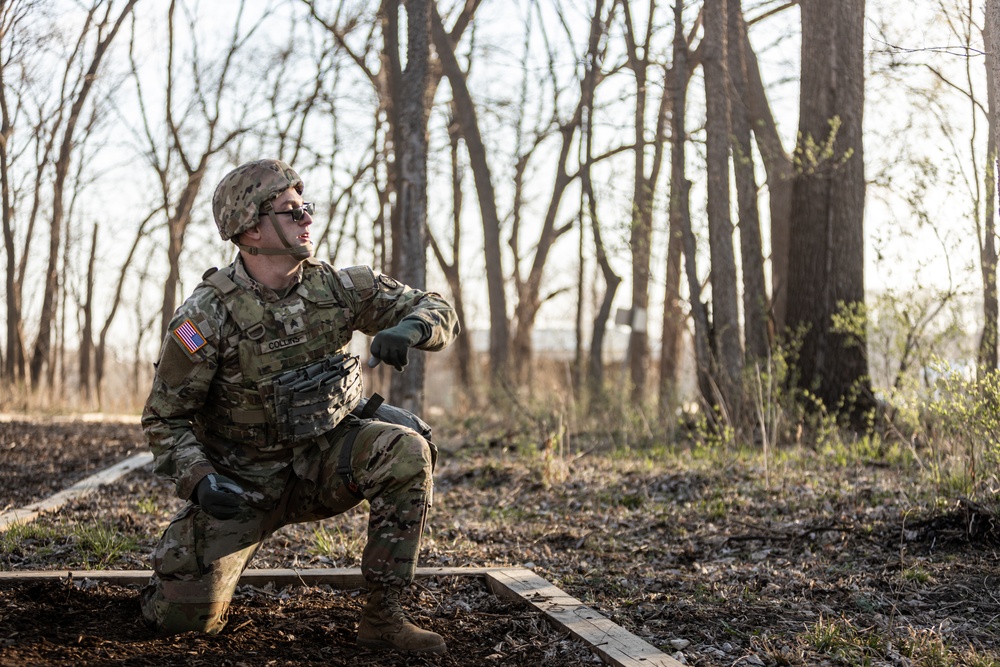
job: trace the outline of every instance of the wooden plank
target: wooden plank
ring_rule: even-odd
[[[272,569],[260,569],[250,568],[241,575],[240,584],[262,586],[272,582],[275,586],[297,585],[313,586],[325,584],[344,589],[363,588],[365,584],[360,568]],[[120,585],[145,584],[153,573],[149,570],[52,570],[48,571],[10,571],[0,572],[0,583],[33,583],[63,580],[69,577],[78,580],[87,579]],[[416,570],[416,579],[444,576],[474,576],[481,577],[500,568],[466,567],[421,567]]]
[[[131,471],[146,465],[152,461],[153,455],[149,452],[140,452],[112,466],[86,478],[46,499],[21,508],[8,510],[0,513],[0,531],[4,531],[12,525],[31,522],[43,513],[57,510],[69,502],[83,497],[93,492],[103,485],[112,483]]]
[[[553,624],[585,643],[608,664],[617,667],[681,667],[681,663],[596,612],[529,570],[520,568],[493,571],[485,574],[488,585],[498,597],[526,602],[546,615]]]

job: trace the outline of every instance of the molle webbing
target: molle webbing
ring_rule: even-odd
[[[265,312],[264,307],[252,298],[240,298],[247,292],[221,271],[216,271],[204,278],[215,287],[227,309],[239,327],[249,338],[256,340],[262,337],[265,332],[262,322]],[[238,302],[240,307],[234,307]]]

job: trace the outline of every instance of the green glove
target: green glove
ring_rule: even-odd
[[[426,340],[430,335],[430,326],[421,320],[413,318],[408,318],[401,321],[395,326],[382,331],[375,335],[371,344],[370,351],[373,357],[386,363],[401,371],[408,362],[408,349]]]
[[[200,505],[205,512],[215,518],[223,520],[230,519],[239,514],[243,503],[242,498],[244,491],[236,482],[222,475],[215,473],[210,473],[200,480],[196,486],[192,499],[194,503]]]

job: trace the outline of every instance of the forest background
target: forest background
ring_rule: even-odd
[[[206,268],[231,262],[235,247],[219,241],[209,205],[214,184],[235,164],[262,156],[279,156],[300,171],[317,209],[313,231],[318,256],[339,266],[362,263],[445,294],[458,306],[465,332],[447,359],[446,382],[427,391],[422,356],[403,374],[375,374],[370,386],[390,385],[391,400],[418,409],[474,407],[486,398],[550,400],[577,416],[610,410],[645,433],[697,422],[716,436],[773,443],[825,422],[860,434],[877,427],[913,443],[926,434],[928,414],[989,409],[997,360],[997,321],[993,95],[984,2],[954,0],[807,2],[710,0],[700,3],[612,0],[255,2],[1,0],[0,5],[0,154],[5,281],[0,352],[0,406],[137,411],[168,320]],[[992,449],[992,423],[981,417],[982,448]]]

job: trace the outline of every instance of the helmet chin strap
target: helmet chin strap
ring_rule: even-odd
[[[260,248],[244,245],[236,241],[237,246],[242,250],[252,255],[289,255],[300,261],[307,259],[313,255],[313,246],[311,242],[293,246],[289,243],[280,226],[272,208],[268,204],[266,212],[275,232],[284,248]]]

